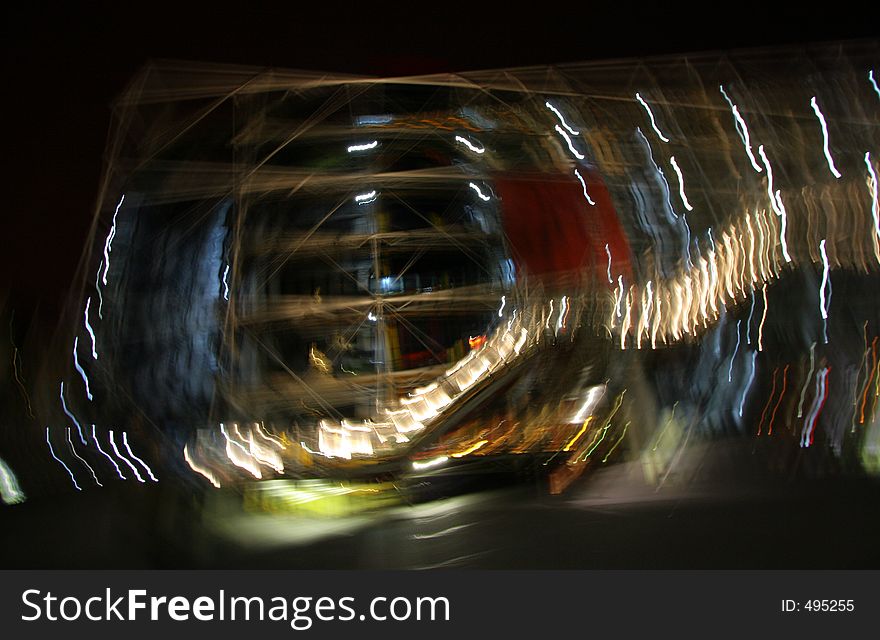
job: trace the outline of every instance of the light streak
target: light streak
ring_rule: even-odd
[[[64,384],[61,380],[61,387],[60,396],[62,407],[67,416],[71,418],[76,425],[83,445],[86,445],[86,441],[82,434],[82,430],[81,426],[74,416],[69,410],[64,399]]]
[[[553,112],[559,119],[565,129],[573,135],[579,135],[579,131],[575,130],[568,125],[560,111],[553,105],[549,101],[545,102],[545,106]]]
[[[99,452],[105,456],[111,463],[114,467],[121,480],[126,480],[126,477],[122,473],[119,467],[112,457],[103,450],[96,436],[96,428],[94,424],[92,426],[92,432],[93,440]]]
[[[623,298],[623,293],[624,287],[622,277],[622,275],[618,275],[618,294],[616,302],[616,314],[619,319],[622,315],[621,310],[621,305]]]
[[[877,83],[875,79],[873,70],[869,70],[868,74],[868,78],[874,90],[877,94],[880,99],[880,88]]]
[[[762,288],[763,300],[763,308],[762,317],[761,321],[759,325],[758,338],[758,351],[762,351],[763,347],[763,328],[767,313],[768,304],[767,295],[767,284],[765,283]]]
[[[221,488],[221,485],[210,471],[197,465],[191,458],[187,449],[187,445],[185,445],[183,450],[184,458],[185,460],[192,470],[206,478],[215,488]]]
[[[502,295],[501,300],[501,305],[498,311],[498,317],[502,317],[502,313],[504,308],[506,304],[506,296]]]
[[[575,157],[580,160],[584,160],[585,156],[576,150],[570,137],[566,131],[562,129],[559,125],[555,125],[555,130],[565,139],[570,150]]]
[[[868,173],[868,177],[866,181],[871,196],[872,204],[871,209],[874,222],[874,234],[873,241],[876,259],[880,262],[880,203],[878,203],[878,180],[871,161],[870,152],[865,153],[864,160]]]
[[[456,458],[460,458],[468,455],[479,449],[489,442],[487,440],[481,440],[473,445],[458,453],[451,454],[451,457]]]
[[[780,240],[784,257],[787,262],[791,262],[791,258],[788,252],[785,236],[787,214],[778,189],[774,193],[772,168],[764,151],[763,145],[760,145],[758,150],[767,171],[767,175],[768,181],[767,186],[767,190],[771,205],[777,215],[781,219]]]
[[[88,297],[86,302],[84,314],[84,324],[90,336],[92,345],[92,353],[93,359],[97,360],[98,358],[96,347],[96,337],[92,327],[89,322],[89,309],[91,298],[92,297]]]
[[[820,313],[823,320],[823,339],[824,343],[828,344],[827,327],[827,323],[828,313],[827,306],[830,302],[830,291],[829,294],[829,299],[826,303],[825,288],[830,287],[829,274],[829,265],[827,255],[825,249],[826,240],[822,238],[819,247],[823,262],[823,273],[822,282],[819,293],[820,299],[819,303]]]
[[[413,461],[412,465],[414,470],[421,470],[441,465],[449,460],[448,456],[442,456],[422,462]]]
[[[783,384],[781,393],[772,413],[770,422],[768,426],[768,436],[772,435],[773,425],[775,418],[777,412],[784,396],[787,386],[787,373],[789,366],[787,363],[784,368],[783,375]]]
[[[110,253],[112,250],[112,242],[116,233],[116,221],[117,215],[126,195],[123,194],[116,208],[113,216],[111,229],[105,241],[104,254],[104,270],[102,278],[103,285],[107,285],[107,277],[110,265]]]
[[[772,384],[771,393],[765,406],[762,412],[756,436],[760,436],[762,431],[763,423],[767,412],[773,399],[775,394],[776,384],[776,375],[778,371],[778,367],[773,370],[772,379]]]
[[[115,442],[113,430],[109,430],[109,441],[114,452],[118,458],[125,462],[132,471],[139,482],[144,483],[146,482],[141,476],[136,467],[124,456],[120,452]]]
[[[224,287],[224,299],[228,301],[229,299],[229,287],[227,279],[228,273],[231,265],[227,264],[223,273],[222,280]]]
[[[347,152],[350,153],[360,151],[364,151],[376,148],[378,145],[378,140],[375,140],[369,143],[354,145],[347,147]]]
[[[485,152],[485,148],[477,146],[469,140],[459,135],[456,135],[455,138],[456,141],[463,144],[472,151],[478,154],[481,154]]]
[[[143,466],[149,476],[154,482],[158,482],[158,480],[153,474],[151,470],[147,464],[141,459],[134,454],[129,445],[126,432],[122,432],[123,444],[125,448],[128,453],[132,458]]]
[[[362,205],[368,203],[375,201],[378,193],[374,190],[367,193],[358,195],[354,198],[357,203]]]
[[[812,445],[814,440],[814,431],[817,420],[827,398],[828,391],[826,382],[830,367],[826,367],[817,373],[816,380],[816,393],[810,413],[802,430],[800,445],[802,447],[808,447]]]
[[[95,481],[98,486],[103,487],[103,485],[98,479],[93,468],[89,465],[87,461],[80,456],[76,451],[71,438],[71,431],[69,426],[67,429],[67,439],[70,449],[74,456],[80,460],[89,470],[93,476]]]
[[[60,463],[69,474],[74,485],[77,490],[80,491],[82,490],[76,481],[71,469],[56,455],[51,444],[49,436],[49,427],[46,427],[46,440],[51,454],[54,459]]]
[[[7,505],[17,504],[23,502],[26,498],[25,494],[21,491],[15,475],[11,469],[1,457],[0,460],[0,499]]]
[[[488,201],[492,198],[490,196],[484,195],[478,185],[473,182],[469,182],[469,187],[473,189],[477,194],[480,199],[484,201]]]
[[[580,429],[574,437],[567,443],[563,449],[564,452],[568,452],[577,441],[581,437],[588,427],[589,423],[593,420],[593,416],[588,416],[584,422]]]
[[[605,245],[605,250],[608,257],[607,274],[609,284],[613,284],[613,281],[611,273],[612,263],[612,256],[609,248],[609,244],[607,242]]]
[[[85,372],[81,366],[78,360],[77,350],[78,346],[78,337],[75,337],[73,349],[73,355],[75,367],[80,374],[84,382],[87,398],[91,401],[93,400],[93,396],[90,391],[88,378]]]
[[[611,448],[606,455],[602,460],[602,463],[605,463],[616,448],[623,440],[625,436],[627,428],[631,423],[631,421],[627,421],[624,426],[623,430],[620,437]]]
[[[732,370],[733,366],[740,344],[740,326],[741,320],[738,320],[736,327],[736,335],[737,337],[735,349],[731,358],[728,375],[728,383],[732,382]]]
[[[589,195],[587,191],[587,186],[583,178],[577,169],[575,169],[574,173],[578,179],[581,183],[583,188],[583,193],[586,199],[591,206],[595,206],[595,203]],[[607,243],[606,248],[607,250]]]
[[[650,119],[651,125],[654,130],[658,135],[663,142],[668,143],[669,139],[664,136],[657,126],[654,115],[649,105],[643,100],[638,92],[635,95],[636,99],[640,102],[648,114]]]
[[[720,91],[729,105],[735,118],[736,127],[744,146],[746,152],[753,167],[758,173],[762,172],[762,168],[757,163],[751,148],[749,131],[744,120],[740,114],[737,106],[731,100],[725,91],[723,85],[720,85]]]
[[[797,415],[798,419],[802,417],[802,411],[806,390],[814,369],[814,356],[816,343],[815,342],[811,344],[810,351],[810,368],[801,391]]]
[[[686,196],[682,173],[673,155],[670,158],[670,162],[678,177],[679,181],[679,195],[685,207],[688,211],[693,211],[693,206],[689,202]]]
[[[226,440],[226,453],[228,458],[237,466],[247,471],[257,479],[262,479],[262,474],[252,455],[239,443],[234,440],[227,434],[224,424],[220,423],[221,432]]]
[[[747,395],[755,376],[756,365],[757,351],[752,351],[751,367],[751,371],[741,397],[739,408],[739,417],[742,418],[743,414],[744,403]]]
[[[826,120],[819,107],[815,96],[811,98],[811,105],[821,125],[823,136],[823,149],[829,169],[834,176],[839,179],[842,176],[835,166],[829,147],[829,140]]]
[[[99,299],[99,306],[98,311],[99,319],[103,320],[102,311],[103,302],[103,298],[100,286],[101,271],[103,267],[103,260],[101,260],[96,277],[95,285],[96,289]]]
[[[568,307],[567,300],[567,296],[562,296],[560,303],[560,309],[557,323],[555,333],[558,335],[559,330],[564,328],[565,324],[565,319],[567,316]]]

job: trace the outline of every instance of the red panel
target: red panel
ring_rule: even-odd
[[[608,260],[605,248],[606,242],[612,255],[612,278],[622,274],[631,281],[631,256],[629,246],[607,189],[597,172],[580,168],[579,172],[585,179],[589,195],[596,204],[591,206],[585,198],[582,185],[572,173],[571,178],[546,174],[499,174],[493,177],[495,189],[501,199],[502,217],[518,273],[548,281],[592,276],[607,283]]]

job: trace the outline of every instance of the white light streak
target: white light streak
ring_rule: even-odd
[[[359,204],[364,204],[369,203],[375,201],[378,193],[374,190],[367,193],[355,196],[355,201]]]
[[[121,454],[115,442],[114,438],[114,434],[113,430],[109,430],[109,440],[112,448],[117,457],[126,463],[135,475],[136,479],[141,483],[145,483],[145,480],[142,478],[137,469],[126,457]]]
[[[612,256],[609,248],[609,244],[607,242],[605,245],[605,250],[608,257],[607,274],[609,284],[613,284],[613,281],[611,273],[612,263]]]
[[[875,245],[875,255],[880,262],[880,251],[877,246],[880,239],[880,204],[878,204],[878,180],[871,161],[870,152],[865,153],[864,160],[868,173],[868,177],[866,181],[872,200],[872,214],[874,221],[874,225],[875,237],[874,241]]]
[[[739,407],[739,415],[742,419],[745,399],[755,376],[757,351],[752,351],[751,367],[751,371],[746,384],[744,388]]]
[[[595,206],[595,203],[589,195],[587,191],[587,186],[585,181],[577,169],[575,169],[574,173],[578,179],[581,183],[583,188],[583,193],[586,199],[591,206]]]
[[[553,105],[549,101],[545,102],[545,106],[553,112],[559,119],[565,129],[573,135],[579,135],[579,131],[574,130],[573,128],[568,125],[560,111]]]
[[[837,178],[841,178],[841,174],[836,168],[829,149],[829,141],[826,121],[819,107],[815,96],[811,98],[811,105],[821,125],[823,136],[823,150],[831,173]]]
[[[88,297],[86,302],[84,314],[84,321],[85,327],[90,335],[92,346],[92,353],[93,359],[97,360],[98,358],[96,347],[96,337],[92,327],[89,322],[89,309],[90,305],[91,297]]]
[[[650,107],[642,98],[638,92],[635,95],[636,99],[640,102],[648,114],[649,116],[652,127],[657,134],[663,142],[668,143],[669,139],[664,136],[657,126],[654,115]]]
[[[99,481],[93,468],[89,465],[87,461],[80,456],[76,451],[71,438],[71,431],[69,427],[67,429],[67,440],[72,453],[77,458],[87,467],[93,476],[95,481],[98,486],[103,487],[103,484]]]
[[[122,435],[123,439],[123,443],[128,453],[132,458],[143,466],[146,470],[149,476],[154,482],[158,482],[158,480],[153,474],[151,470],[147,464],[141,459],[134,454],[131,449],[127,440],[127,433],[123,431]]]
[[[70,476],[73,483],[75,487],[78,491],[82,490],[76,481],[75,477],[71,470],[55,453],[51,444],[49,436],[49,427],[46,427],[46,441],[48,445],[50,452],[53,458],[57,461],[63,466]]]
[[[422,462],[414,461],[412,466],[414,470],[421,470],[438,466],[448,461],[448,456],[442,456]]]
[[[829,276],[829,270],[830,268],[825,248],[826,240],[822,239],[820,242],[819,247],[823,262],[823,273],[822,282],[819,293],[820,299],[819,304],[821,316],[823,320],[823,337],[824,343],[828,343],[827,331],[828,305],[830,300],[826,301],[825,289],[830,285]]]
[[[485,152],[485,148],[477,146],[469,140],[459,135],[455,135],[455,140],[460,143],[465,145],[467,147],[472,151],[476,153],[481,154]]]
[[[763,347],[763,329],[767,313],[768,302],[767,297],[767,284],[765,283],[762,288],[763,300],[763,309],[761,321],[759,325],[758,338],[758,351],[762,351]]]
[[[92,432],[93,440],[99,452],[103,454],[109,460],[116,470],[117,473],[122,480],[126,480],[126,478],[121,472],[119,467],[112,457],[103,450],[96,436],[96,428],[94,424],[92,426]]]
[[[506,304],[506,296],[502,295],[501,300],[501,305],[498,311],[498,316],[502,318],[502,313],[504,308]]]
[[[73,349],[73,355],[75,367],[80,374],[84,382],[85,386],[86,394],[89,401],[93,401],[93,396],[90,391],[89,382],[88,378],[85,372],[81,366],[78,360],[77,350],[78,344],[78,337],[75,337]]]
[[[781,196],[780,189],[774,192],[772,168],[764,151],[763,145],[760,145],[758,150],[767,171],[767,176],[768,180],[767,189],[768,195],[773,209],[777,216],[781,218],[780,236],[780,240],[783,256],[786,262],[791,262],[791,258],[788,251],[785,235],[787,224],[787,214]]]
[[[738,350],[740,343],[740,326],[741,320],[738,320],[736,327],[736,335],[737,337],[735,349],[732,355],[729,367],[728,378],[728,383],[732,382],[732,370]]]
[[[206,478],[215,488],[221,488],[221,485],[210,471],[196,464],[191,458],[187,449],[187,445],[185,445],[183,450],[184,458],[185,460],[192,470]]]
[[[480,188],[474,182],[470,182],[469,187],[473,189],[477,194],[480,199],[484,201],[488,201],[491,199],[490,196],[484,195]]]
[[[729,105],[735,118],[736,127],[744,146],[745,150],[754,169],[758,172],[762,172],[762,168],[757,163],[751,148],[750,137],[748,129],[744,120],[740,114],[737,106],[731,100],[725,91],[723,85],[720,85],[720,91]]]
[[[68,408],[64,399],[64,384],[62,380],[61,385],[60,397],[62,406],[64,411],[71,420],[76,424],[82,443],[86,446],[86,441],[82,434],[82,430],[81,426],[74,416]]]
[[[871,84],[874,90],[877,94],[880,99],[880,88],[877,83],[875,79],[873,70],[869,70],[868,77],[869,81]]]
[[[15,475],[4,460],[0,459],[0,498],[7,505],[17,504],[22,502],[27,498],[21,490],[19,486]]]
[[[352,145],[347,148],[348,153],[370,150],[376,148],[378,145],[378,140],[371,141],[373,142],[362,144],[356,145]]]
[[[229,299],[229,287],[227,279],[228,273],[231,265],[227,264],[223,273],[222,280],[224,287],[224,299],[228,301]]]
[[[109,255],[112,250],[112,242],[116,233],[116,221],[117,215],[126,195],[123,194],[116,208],[113,216],[111,229],[105,242],[104,253],[104,270],[102,278],[103,285],[107,285],[107,276],[110,265]]]
[[[679,191],[680,197],[685,207],[688,211],[692,211],[693,209],[687,198],[685,191],[682,173],[673,155],[670,159],[671,164],[677,175],[679,180]]]
[[[585,158],[585,156],[576,150],[570,137],[569,134],[558,125],[555,125],[555,129],[566,141],[569,149],[572,153],[577,159],[581,160]]]

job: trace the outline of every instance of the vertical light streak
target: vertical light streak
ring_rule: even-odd
[[[820,313],[823,321],[823,340],[826,345],[828,343],[827,328],[828,309],[827,308],[828,303],[826,300],[825,291],[826,287],[830,287],[829,274],[829,264],[825,248],[826,240],[822,238],[819,247],[823,262],[823,274],[819,294],[820,299],[819,304]]]
[[[96,347],[96,337],[92,327],[91,326],[89,320],[89,309],[90,305],[91,297],[88,297],[86,302],[84,314],[84,324],[90,336],[92,345],[92,353],[93,359],[97,360],[98,358]]]
[[[51,454],[54,459],[60,463],[69,474],[74,485],[77,490],[80,491],[82,490],[78,484],[72,471],[55,453],[51,444],[49,436],[49,427],[46,427],[46,440]]]
[[[834,176],[838,179],[842,176],[835,166],[829,147],[829,140],[827,126],[825,118],[819,107],[815,96],[811,98],[811,105],[821,125],[823,136],[823,149],[829,169]]]
[[[545,106],[553,112],[558,118],[562,124],[565,129],[569,131],[573,135],[579,135],[579,131],[574,130],[573,128],[568,125],[560,111],[553,105],[549,101],[545,101]]]
[[[141,476],[136,467],[124,456],[120,452],[115,442],[113,430],[109,430],[109,441],[114,452],[119,459],[125,462],[132,471],[139,482],[144,483],[146,482]]]
[[[802,418],[802,413],[806,390],[813,373],[814,367],[814,355],[816,343],[815,342],[811,344],[810,351],[810,366],[809,371],[805,379],[800,396],[798,407],[797,417]]]
[[[728,376],[728,383],[732,382],[732,370],[735,360],[740,344],[740,326],[741,320],[738,320],[736,327],[736,345],[730,361]]]
[[[781,218],[780,240],[784,257],[786,262],[791,262],[791,258],[788,252],[787,243],[785,238],[786,222],[786,211],[783,204],[779,190],[774,191],[772,168],[764,151],[763,145],[760,145],[758,150],[767,171],[767,190],[771,205],[777,216]]]
[[[869,70],[868,74],[868,78],[871,85],[872,85],[873,89],[877,94],[880,99],[880,88],[877,83],[874,77],[874,70]]]
[[[669,139],[663,135],[657,126],[654,115],[650,107],[642,98],[638,92],[635,95],[636,99],[639,101],[646,111],[649,117],[652,127],[657,134],[663,142],[668,143]]]
[[[761,321],[759,325],[758,338],[758,351],[762,351],[763,347],[763,328],[767,313],[768,302],[767,297],[767,285],[766,283],[762,286],[763,304],[763,309]]]
[[[101,271],[103,267],[103,260],[101,260],[96,277],[95,285],[96,289],[99,299],[99,304],[98,311],[99,319],[103,320],[102,310],[103,302],[103,298],[100,286]]]
[[[60,396],[62,407],[67,416],[71,418],[71,419],[77,427],[83,445],[87,444],[85,439],[82,435],[82,429],[80,423],[76,420],[75,416],[71,413],[66,404],[64,397],[64,384],[61,380],[61,387]]]
[[[125,195],[123,194],[116,208],[113,216],[111,229],[105,241],[104,252],[104,270],[102,278],[103,285],[107,285],[107,277],[110,265],[110,253],[112,250],[112,242],[116,233],[116,219],[125,197]]]
[[[583,178],[577,169],[575,169],[574,173],[580,182],[582,186],[584,195],[586,199],[591,206],[595,206],[595,203],[589,195],[587,190],[587,186]]]
[[[624,292],[624,287],[622,277],[622,275],[618,275],[618,294],[616,300],[616,314],[617,318],[621,318],[621,305],[623,300]]]
[[[126,477],[122,473],[119,467],[112,457],[104,451],[100,445],[99,441],[96,436],[96,428],[94,424],[92,426],[92,434],[93,440],[99,452],[105,456],[108,459],[115,469],[121,480],[126,480]]]
[[[80,456],[76,451],[71,438],[71,431],[69,427],[67,429],[67,439],[70,449],[74,456],[80,460],[89,470],[93,476],[95,481],[98,486],[103,487],[103,484],[99,481],[93,468],[89,465],[87,461]]]
[[[504,308],[506,304],[506,296],[502,295],[501,300],[501,305],[498,311],[498,317],[502,317],[502,313]]]
[[[227,302],[229,299],[229,287],[227,279],[228,273],[231,265],[227,264],[223,273],[222,280],[224,287],[224,298]]]
[[[153,474],[151,470],[147,464],[141,459],[134,454],[131,449],[127,440],[127,432],[122,432],[123,442],[125,448],[129,455],[136,461],[141,464],[147,472],[149,476],[154,482],[158,482],[157,478]]]
[[[747,395],[755,376],[757,351],[753,351],[751,361],[751,370],[742,394],[739,407],[739,417],[742,418],[743,416],[744,403]]]
[[[607,275],[609,284],[613,284],[613,281],[611,273],[612,263],[612,256],[609,248],[609,244],[607,242],[605,245],[605,250],[608,257],[607,271]]]
[[[804,426],[802,430],[800,445],[802,447],[808,447],[812,445],[814,440],[814,431],[817,420],[827,398],[827,376],[831,367],[826,367],[817,373],[816,380],[816,392],[812,407]]]
[[[787,372],[789,368],[789,364],[786,364],[783,371],[783,384],[780,396],[776,404],[772,413],[770,422],[768,426],[767,436],[771,436],[773,431],[773,426],[777,412],[786,392],[787,384]]]
[[[880,203],[878,203],[878,180],[871,161],[870,153],[866,152],[864,159],[868,174],[868,177],[866,181],[871,197],[872,204],[871,209],[874,222],[874,229],[873,240],[875,256],[880,263]]]
[[[688,211],[693,211],[693,206],[689,202],[685,192],[683,177],[682,173],[676,161],[674,156],[670,156],[670,162],[678,177],[679,183],[679,194],[683,204]]]
[[[75,367],[80,374],[84,382],[87,397],[89,401],[93,401],[93,396],[90,391],[89,382],[87,375],[79,363],[77,351],[78,347],[78,337],[75,337],[73,349],[73,355]]]
[[[560,134],[566,141],[568,147],[572,154],[579,160],[583,160],[585,156],[576,150],[570,137],[569,134],[558,125],[555,125],[556,132]]]
[[[567,301],[567,296],[562,296],[560,304],[560,309],[556,327],[555,334],[558,335],[558,332],[564,327],[565,323],[565,319],[567,315],[568,306]]]
[[[725,91],[723,85],[720,85],[720,91],[729,105],[735,118],[736,128],[742,141],[744,148],[753,167],[758,173],[762,172],[762,168],[757,163],[752,151],[749,132],[745,122],[740,114],[737,106],[731,100]]]

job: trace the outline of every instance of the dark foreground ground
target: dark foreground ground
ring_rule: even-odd
[[[549,496],[541,482],[526,482],[346,517],[313,517],[246,513],[235,491],[213,491],[201,497],[182,493],[172,481],[150,486],[125,485],[54,499],[38,499],[0,510],[0,568],[478,568],[694,568],[717,569],[756,568],[880,568],[880,483],[876,479],[845,477],[793,481],[779,475],[744,472],[738,461],[727,460],[727,466],[709,456],[700,463],[717,471],[686,483],[670,480],[659,490],[644,483],[636,465],[615,465],[581,480],[562,496]]]

